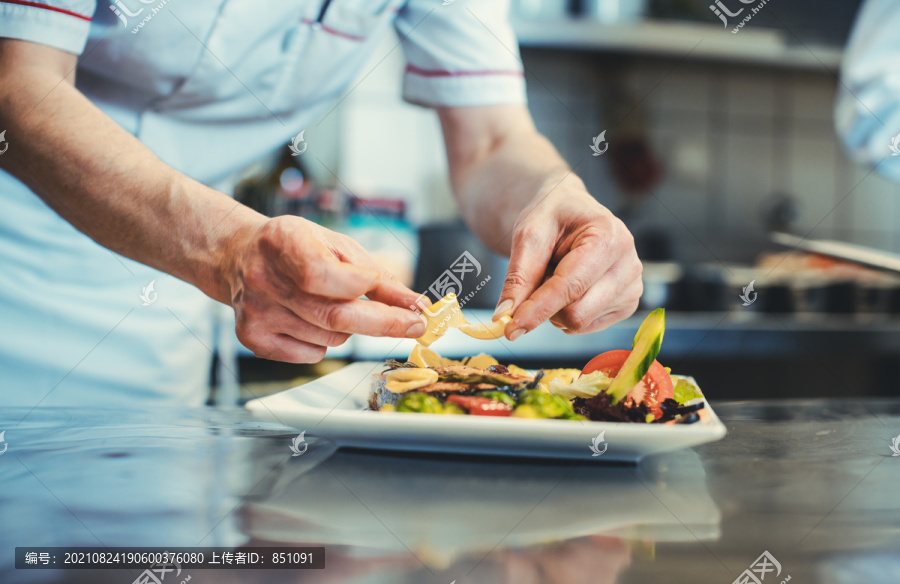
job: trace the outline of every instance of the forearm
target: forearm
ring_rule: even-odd
[[[445,134],[459,137],[453,142],[464,146],[456,149],[452,143],[447,144],[451,173],[451,182],[465,220],[479,238],[495,251],[509,255],[512,237],[506,237],[512,230],[519,215],[529,205],[542,199],[562,183],[579,185],[583,191],[583,184],[560,156],[550,142],[536,131],[526,112],[523,117],[518,110],[503,112],[514,119],[514,123],[504,125],[515,130],[497,133],[493,139],[487,139],[488,133],[460,136],[460,130],[453,131],[448,126],[455,124],[452,115],[441,113]]]
[[[0,78],[0,127],[6,128],[10,148],[0,160],[0,166],[24,182],[56,212],[101,245],[137,261],[157,268],[196,285],[216,300],[230,302],[223,252],[239,232],[258,228],[264,218],[221,193],[208,188],[168,167],[143,145],[87,100],[60,71],[20,63],[12,75],[6,66]]]

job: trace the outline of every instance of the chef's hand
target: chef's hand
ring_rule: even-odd
[[[235,311],[237,336],[242,343],[259,357],[294,363],[317,362],[323,358],[327,347],[340,345],[353,333],[378,336],[415,338],[425,333],[425,319],[408,309],[419,296],[395,280],[356,241],[298,217],[284,216],[264,220],[246,230],[228,250],[231,299]],[[364,294],[369,300],[360,299]]]
[[[510,261],[495,320],[504,314],[513,314],[513,319],[505,328],[507,338],[514,340],[549,319],[554,325],[570,334],[581,334],[599,331],[629,316],[636,310],[642,291],[642,266],[635,249],[633,237],[623,223],[589,194],[576,176],[570,175],[546,195],[540,194],[519,215],[513,231]]]

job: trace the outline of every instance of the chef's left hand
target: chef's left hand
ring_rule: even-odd
[[[505,329],[506,337],[512,341],[549,319],[554,325],[570,334],[581,334],[599,331],[629,316],[636,310],[642,291],[642,266],[635,249],[633,237],[623,223],[590,195],[576,175],[570,174],[556,185],[547,186],[549,193],[543,191],[518,215],[513,232],[510,262],[494,320],[505,314],[513,314],[513,319]]]

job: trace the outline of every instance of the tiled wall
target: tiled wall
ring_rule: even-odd
[[[762,214],[775,193],[791,197],[797,204],[796,232],[816,237],[840,239],[900,252],[900,186],[849,161],[834,134],[833,116],[836,80],[828,71],[764,68],[745,65],[565,52],[526,50],[523,55],[526,64],[530,106],[539,129],[549,137],[569,163],[576,166],[594,196],[613,209],[620,209],[625,199],[609,175],[609,157],[590,157],[590,139],[606,128],[611,148],[615,148],[617,120],[604,120],[603,100],[614,83],[622,84],[644,109],[648,137],[665,168],[662,182],[631,209],[629,224],[636,233],[668,233],[678,260],[701,261],[721,259],[750,261],[766,245]],[[410,200],[416,222],[451,217],[455,211],[445,178],[446,168],[438,123],[432,112],[401,103],[399,96],[403,54],[387,43],[363,74],[369,73],[341,105],[340,158],[342,180],[353,188],[404,193]]]
[[[597,119],[606,83],[623,83],[645,110],[648,137],[666,168],[662,182],[638,204],[632,226],[635,231],[662,229],[672,235],[679,257],[702,262],[714,258],[750,260],[765,245],[764,210],[770,208],[775,194],[790,196],[797,204],[796,232],[822,238],[836,238],[900,252],[900,186],[848,160],[835,134],[833,119],[836,79],[827,72],[641,58],[626,58],[530,50],[523,55],[530,73],[529,96],[538,127],[551,138],[571,165],[588,155],[587,143],[601,128],[611,128],[607,136],[614,149],[616,120]],[[600,200],[614,208],[623,201],[618,188],[608,179],[608,168],[595,168],[594,160],[585,160],[580,167],[590,189]]]

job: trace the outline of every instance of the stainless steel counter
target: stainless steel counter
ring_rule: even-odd
[[[12,560],[15,546],[241,546],[318,544],[326,546],[325,570],[192,570],[190,582],[443,583],[716,583],[732,583],[767,550],[781,572],[766,572],[763,582],[892,583],[900,582],[900,457],[892,457],[891,440],[900,433],[900,400],[855,402],[817,401],[713,403],[730,432],[721,442],[645,460],[640,466],[608,466],[589,458],[581,462],[396,456],[359,451],[340,451],[307,432],[308,451],[295,458],[289,446],[297,430],[276,424],[260,424],[243,411],[1,410],[0,423],[8,448],[0,457],[0,582],[132,583],[139,571],[105,570],[14,570]],[[765,555],[764,569],[776,567]]]

